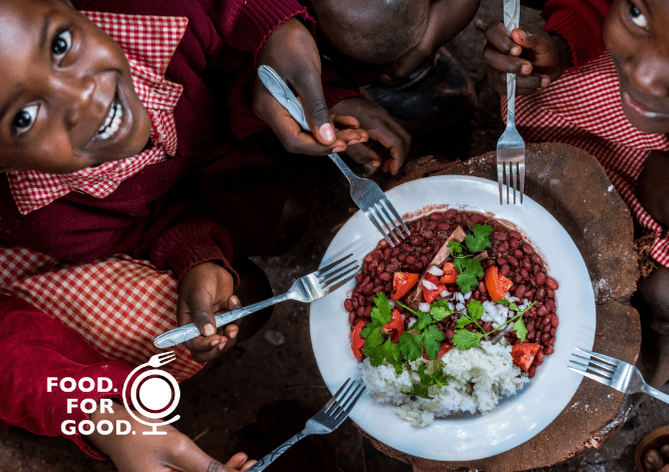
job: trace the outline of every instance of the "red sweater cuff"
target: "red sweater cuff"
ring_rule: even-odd
[[[232,274],[235,281],[235,287],[239,282],[239,277],[232,267],[231,262],[233,260],[232,241],[226,230],[213,223],[202,220],[198,220],[179,224],[165,231],[158,239],[151,252],[151,259],[158,268],[168,268],[174,272],[179,283],[188,270],[197,265],[205,262],[216,261]]]
[[[298,16],[304,21],[308,23],[313,34],[315,35],[315,24],[313,18],[309,15],[306,7],[296,0],[255,0],[251,1],[239,2],[228,12],[224,30],[226,41],[234,48],[252,51],[256,60],[259,52],[268,36],[275,31],[278,26],[289,19]]]

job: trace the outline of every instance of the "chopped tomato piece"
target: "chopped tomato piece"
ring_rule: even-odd
[[[391,300],[398,300],[402,298],[415,286],[419,279],[419,274],[415,273],[409,273],[395,272],[393,279],[393,291],[390,297]]]
[[[511,354],[514,362],[517,365],[522,369],[526,371],[529,370],[540,347],[538,343],[521,343],[513,346]]]
[[[355,326],[352,335],[352,349],[355,356],[358,359],[362,357],[362,349],[365,343],[365,339],[361,337],[361,332],[367,323],[367,322],[363,320],[359,320]]]
[[[393,309],[391,313],[391,321],[383,326],[383,331],[387,334],[391,334],[391,342],[395,343],[395,344],[399,343],[399,338],[405,329],[404,321],[401,314],[397,309]]]
[[[444,275],[440,279],[441,284],[455,284],[457,277],[459,273],[455,268],[453,262],[445,262],[442,268]]]
[[[486,269],[485,274],[485,284],[489,294],[495,302],[503,298],[513,285],[511,280],[500,274],[497,266],[493,265]]]
[[[452,345],[446,342],[442,342],[439,350],[437,355],[439,359],[445,355],[445,354],[449,352],[452,347]],[[424,350],[422,357],[427,360],[433,360],[428,357],[426,352]]]
[[[436,289],[432,290],[423,285],[423,292],[424,298],[426,303],[431,304],[446,288],[446,286],[440,282],[439,278],[435,275],[431,273],[427,273],[424,280],[429,282],[436,286]]]

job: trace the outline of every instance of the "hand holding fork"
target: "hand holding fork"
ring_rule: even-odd
[[[283,301],[292,300],[309,303],[326,295],[336,290],[355,276],[359,269],[358,263],[352,259],[352,254],[349,254],[317,271],[297,279],[287,292],[264,301],[260,302],[232,311],[220,314],[215,317],[217,328],[249,314]],[[196,337],[201,334],[194,322],[160,334],[154,340],[154,346],[161,348],[167,348],[184,342]]]

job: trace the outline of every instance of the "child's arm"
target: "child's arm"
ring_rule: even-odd
[[[94,424],[105,420],[117,425],[119,421],[127,421],[136,434],[118,435],[114,434],[102,435],[95,431],[90,435],[90,441],[99,449],[110,457],[120,472],[168,472],[172,471],[187,472],[226,472],[245,471],[257,461],[251,460],[243,453],[236,454],[224,465],[207,455],[188,437],[169,425],[161,426],[166,435],[145,435],[140,432],[152,430],[148,425],[139,422],[120,404],[114,403],[111,413],[107,412],[101,413],[99,409],[90,415]],[[152,422],[149,418],[144,420]]]
[[[485,31],[485,35],[488,42],[484,50],[484,60],[492,86],[499,94],[506,95],[506,73],[517,73],[517,94],[522,95],[532,94],[546,87],[553,81],[560,77],[570,65],[570,56],[567,43],[558,35],[548,33],[541,30],[529,28],[517,28],[512,31],[512,37],[508,36],[501,21],[497,21],[490,24]]]
[[[403,78],[409,77],[416,68],[436,51],[452,39],[470,23],[479,7],[480,0],[433,0],[430,7],[430,16],[426,32],[418,45],[381,72],[389,77],[384,80],[398,77]]]

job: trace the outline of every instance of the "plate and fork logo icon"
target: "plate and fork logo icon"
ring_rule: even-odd
[[[136,367],[127,377],[123,386],[123,404],[131,416],[139,422],[151,427],[151,430],[142,432],[146,435],[167,435],[166,431],[160,431],[157,427],[171,424],[181,417],[177,414],[168,420],[164,419],[175,411],[180,399],[180,391],[178,383],[171,374],[158,368],[175,360],[176,356],[173,351],[153,355],[147,362]],[[155,420],[163,420],[162,422],[148,421],[144,418]],[[138,416],[137,412],[145,417]]]

